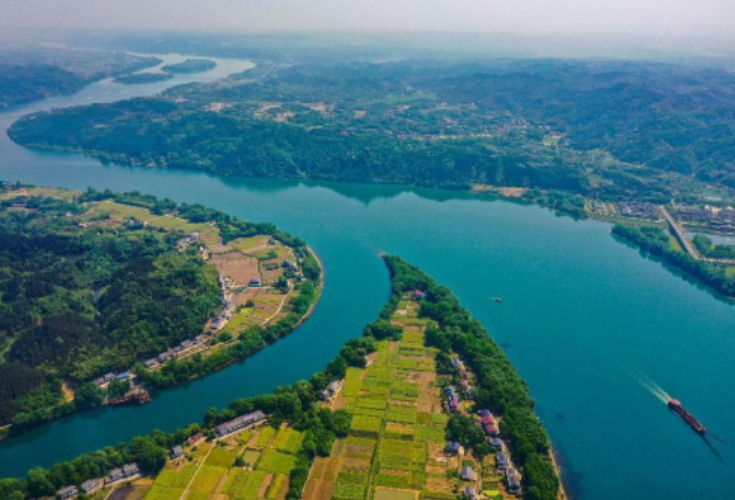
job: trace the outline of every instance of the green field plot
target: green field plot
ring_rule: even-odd
[[[391,386],[391,398],[401,400],[405,400],[410,401],[418,399],[419,393],[419,388],[417,384],[409,382],[397,380]]]
[[[403,357],[399,359],[398,367],[403,370],[420,371],[434,371],[434,361],[429,358],[423,358]]]
[[[202,465],[197,474],[192,485],[192,489],[200,492],[209,493],[214,491],[220,480],[228,470],[226,468],[207,465]]]
[[[411,492],[379,488],[375,494],[375,500],[416,500],[418,497],[418,492]],[[456,499],[456,496],[451,497]]]
[[[425,349],[424,344],[424,334],[415,332],[404,332],[401,343],[401,349],[410,348]]]
[[[296,454],[300,448],[304,438],[304,434],[291,428],[285,428],[279,430],[274,440],[273,445],[277,450],[283,451],[292,454]]]
[[[351,433],[356,435],[367,436],[377,436],[381,431],[383,422],[380,418],[358,415],[352,418]]]
[[[354,436],[349,436],[345,441],[346,448],[345,451],[345,456],[355,458],[360,458],[371,457],[374,452],[377,441],[373,439],[356,437]]]
[[[256,444],[257,447],[264,448],[268,446],[276,432],[276,430],[269,426],[264,426],[261,428],[261,432]]]
[[[283,474],[276,474],[273,478],[267,490],[266,495],[266,499],[275,499],[282,488],[288,481],[288,476]]]
[[[170,487],[177,488],[185,488],[188,484],[196,472],[198,466],[195,464],[188,464],[180,469],[164,469],[156,478],[154,486]]]
[[[372,409],[368,408],[362,408],[351,406],[353,407],[348,407],[349,412],[353,414],[353,416],[363,416],[374,417],[379,419],[383,418],[385,414],[385,410]]]
[[[442,492],[437,492],[426,490],[424,490],[422,494],[422,500],[456,500],[457,496],[454,494]]]
[[[255,500],[262,484],[267,472],[259,471],[232,470],[222,491],[231,496],[233,500]]]
[[[368,397],[360,397],[355,401],[354,406],[360,408],[365,408],[379,410],[385,410],[388,406],[387,395],[382,395],[372,396]]]
[[[272,449],[269,449],[264,452],[257,466],[258,470],[276,473],[289,474],[294,467],[295,467],[296,459],[293,455],[282,453]]]
[[[179,500],[184,492],[184,488],[178,488],[154,484],[152,488],[148,492],[145,497],[145,500]]]
[[[355,368],[349,368],[346,373],[345,382],[344,392],[345,396],[350,397],[358,396],[360,393],[362,385],[362,370]]]
[[[391,439],[414,440],[415,426],[393,422],[387,422],[386,425],[384,435],[386,438]]]
[[[192,490],[190,490],[186,498],[186,500],[208,500],[208,499],[210,495],[209,493]]]
[[[436,427],[418,426],[416,432],[416,440],[418,441],[430,443],[443,443],[445,440],[445,431],[443,427]]]
[[[246,253],[253,249],[267,244],[270,238],[269,236],[265,235],[258,235],[251,237],[243,238],[239,238],[232,240],[229,244],[234,248],[241,251]]]
[[[388,421],[400,423],[413,424],[416,422],[417,410],[414,406],[408,406],[390,405],[386,414],[386,418]]]
[[[343,472],[338,475],[333,494],[333,499],[338,500],[362,500],[365,496],[366,491],[369,478],[367,474],[359,474],[351,472]]]
[[[113,217],[120,217],[128,219],[136,219],[142,222],[146,221],[152,226],[175,230],[189,233],[196,232],[201,234],[213,232],[217,230],[212,225],[200,223],[192,223],[183,219],[172,217],[155,215],[146,209],[142,208],[109,201],[102,201],[94,212],[108,214]]]
[[[232,467],[238,454],[237,450],[228,450],[221,447],[215,447],[208,457],[205,463],[207,465],[218,467],[228,468]]]
[[[396,475],[383,473],[379,473],[375,478],[375,485],[388,487],[404,489],[408,489],[411,487],[410,478],[407,474],[405,475]]]

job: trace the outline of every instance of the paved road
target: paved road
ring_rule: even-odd
[[[661,211],[664,217],[670,226],[679,242],[685,249],[690,256],[696,260],[701,260],[701,257],[693,245],[691,241],[687,238],[683,229],[670,214],[666,208],[662,206]]]

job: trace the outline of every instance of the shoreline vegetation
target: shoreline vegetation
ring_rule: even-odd
[[[143,72],[120,76],[114,79],[113,82],[125,85],[130,85],[152,83],[160,82],[169,80],[173,78],[173,75],[168,73],[163,73]]]
[[[43,257],[44,265],[56,270],[75,265],[73,257],[79,247],[94,256],[96,265],[86,273],[97,291],[88,290],[81,277],[75,280],[83,284],[69,292],[75,296],[90,297],[85,313],[73,322],[82,321],[105,354],[97,362],[96,350],[84,343],[84,335],[60,347],[46,346],[44,331],[71,322],[63,318],[70,299],[42,285],[50,271],[42,268],[37,275],[21,273],[12,283],[19,283],[20,297],[12,300],[6,280],[3,284],[4,326],[13,323],[14,333],[0,331],[4,356],[0,391],[4,419],[12,425],[0,428],[0,437],[13,435],[70,413],[120,401],[148,400],[147,390],[168,387],[212,373],[249,356],[293,331],[310,316],[322,292],[322,266],[303,240],[280,231],[270,224],[251,224],[199,205],[185,205],[134,193],[121,194],[89,190],[85,193],[30,187],[5,183],[0,191],[3,230],[0,254],[5,259],[17,252],[12,228],[29,221],[46,232],[25,244],[32,248],[40,247],[43,237],[57,246],[63,243],[59,257]],[[185,328],[143,341],[140,336],[159,315],[157,303],[151,300],[148,320],[135,319],[145,310],[138,304],[150,285],[143,281],[130,291],[136,298],[125,296],[125,289],[131,285],[124,268],[110,273],[119,280],[110,282],[100,270],[112,266],[95,254],[106,251],[97,242],[98,234],[105,236],[106,245],[130,245],[135,249],[143,241],[161,255],[155,262],[186,262],[207,277],[206,293],[182,275],[192,293],[192,300],[202,304]],[[139,342],[127,349],[124,356],[111,354],[122,344],[109,336],[110,321],[118,317],[134,323]],[[107,320],[98,327],[91,323],[103,316],[97,309],[106,307],[118,294],[130,311],[118,313],[108,307],[104,312]],[[9,314],[22,306],[43,319],[43,327],[30,324]],[[76,359],[51,370],[51,361],[63,355]],[[135,276],[146,276],[139,257],[129,264],[140,267]],[[185,271],[179,264],[171,264],[172,277]],[[169,301],[166,308],[176,319],[177,309]],[[161,301],[176,290],[156,292]],[[26,347],[26,336],[37,339]],[[51,336],[65,337],[61,329]],[[57,280],[60,287],[69,280]]]
[[[672,244],[672,237],[669,232],[657,226],[649,225],[634,226],[630,225],[617,224],[612,227],[612,234],[636,245],[642,253],[654,256],[682,271],[704,285],[731,300],[735,298],[735,276],[729,275],[725,267],[721,267],[701,260],[697,260],[680,248],[675,248]],[[707,238],[696,239],[701,245],[708,240],[711,246],[711,241]]]
[[[449,290],[436,284],[429,276],[395,256],[383,256],[391,277],[391,297],[376,321],[365,328],[362,338],[350,339],[326,369],[307,380],[279,388],[272,394],[233,401],[226,410],[208,409],[202,422],[168,434],[158,431],[123,444],[86,454],[48,468],[34,467],[24,479],[0,479],[0,496],[9,500],[20,500],[52,494],[58,490],[108,476],[110,469],[131,463],[137,464],[144,474],[156,479],[130,484],[144,498],[173,498],[192,488],[203,498],[211,491],[224,491],[261,498],[284,498],[288,500],[303,498],[307,481],[314,475],[315,460],[327,460],[339,446],[338,440],[366,440],[358,435],[371,418],[354,415],[347,409],[332,409],[326,401],[341,390],[346,394],[354,371],[380,369],[391,346],[401,339],[407,343],[406,373],[423,373],[425,363],[414,357],[421,351],[436,356],[437,369],[449,366],[449,353],[456,352],[465,362],[476,384],[475,408],[489,407],[500,421],[500,435],[522,475],[522,497],[531,500],[557,500],[560,494],[559,480],[551,459],[548,435],[534,412],[528,389],[501,350],[477,321],[472,319]],[[426,430],[428,448],[442,449],[448,436],[461,442],[467,448],[465,458],[478,465],[487,463],[494,472],[493,456],[484,438],[477,440],[476,425],[464,426],[474,417],[462,412],[453,414],[439,413]],[[389,412],[404,422],[410,408],[401,406]],[[408,381],[399,383],[402,395],[409,405],[411,393]],[[409,323],[425,325],[425,333],[411,333]],[[405,306],[416,290],[425,290],[413,305]],[[512,480],[504,482],[496,475],[499,488],[512,488]],[[401,319],[403,306],[415,311],[415,315]],[[344,498],[353,498],[354,485],[343,491]],[[92,499],[109,495],[108,485]],[[435,498],[455,498],[459,492]],[[381,487],[385,493],[402,490]],[[414,343],[425,338],[426,347]],[[342,390],[340,380],[348,383]],[[381,463],[388,458],[381,453]],[[267,427],[259,427],[267,419]]]
[[[177,74],[191,74],[209,71],[217,67],[217,62],[208,59],[190,58],[181,62],[164,66],[160,69],[166,73]]]

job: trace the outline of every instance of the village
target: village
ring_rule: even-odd
[[[425,346],[424,333],[427,322],[417,317],[418,304],[423,292],[418,291],[401,302],[391,322],[404,330],[400,341],[380,341],[376,354],[369,355],[366,369],[349,368],[345,380],[332,382],[322,394],[323,406],[334,410],[345,409],[353,415],[352,428],[348,437],[335,443],[330,458],[316,458],[302,498],[317,500],[415,500],[420,498],[434,500],[463,498],[470,499],[506,499],[522,495],[521,474],[513,464],[509,450],[510,443],[500,435],[498,419],[487,409],[477,407],[474,402],[473,376],[456,353],[451,358],[452,373],[437,373],[436,350]],[[452,414],[470,418],[483,433],[493,454],[478,458],[458,442],[446,440],[447,425]]]
[[[151,371],[160,370],[169,362],[188,358],[195,355],[207,355],[238,340],[240,334],[253,325],[264,326],[285,316],[287,308],[287,300],[295,295],[295,283],[306,280],[300,268],[302,258],[295,255],[292,249],[269,236],[258,236],[238,239],[226,245],[217,239],[203,238],[195,231],[179,239],[176,243],[177,251],[184,252],[194,247],[201,258],[215,267],[218,272],[218,282],[222,304],[221,310],[208,323],[200,335],[185,340],[161,353],[143,361],[144,369]],[[108,391],[113,383],[123,383],[127,388],[126,394],[116,397],[108,397],[104,403],[112,405],[149,402],[150,397],[134,369],[118,372],[109,372],[95,379],[94,383],[99,389]]]
[[[221,307],[200,332],[192,338],[182,340],[164,351],[142,360],[140,365],[101,374],[91,382],[106,394],[111,387],[115,387],[114,395],[107,395],[102,404],[112,405],[147,403],[150,397],[145,387],[141,385],[138,370],[154,371],[162,369],[167,363],[188,358],[198,354],[206,356],[219,349],[233,344],[252,326],[264,327],[276,323],[290,313],[292,301],[299,296],[298,284],[306,280],[302,270],[303,256],[296,253],[294,249],[266,234],[257,234],[223,243],[219,229],[215,223],[194,223],[170,214],[157,215],[147,209],[110,200],[92,204],[84,214],[67,213],[65,217],[76,222],[83,229],[98,227],[105,230],[149,231],[161,238],[173,233],[182,235],[173,243],[177,252],[186,252],[195,249],[198,256],[216,270],[221,299]],[[71,200],[73,195],[60,190],[44,188],[26,188],[20,185],[6,182],[0,185],[0,190],[12,197],[29,195],[58,197]],[[72,402],[79,383],[69,380],[64,385],[65,402]]]
[[[450,370],[439,371],[436,361],[437,350],[425,346],[424,333],[428,322],[416,316],[423,292],[417,291],[402,300],[391,322],[403,330],[402,339],[379,341],[376,352],[367,356],[365,369],[349,368],[345,379],[332,381],[322,393],[320,405],[333,411],[344,409],[352,414],[351,430],[346,438],[336,440],[329,457],[317,458],[312,465],[302,498],[312,500],[390,500],[509,499],[522,496],[521,474],[514,465],[510,453],[511,443],[501,435],[499,421],[490,410],[475,405],[474,377],[457,354],[450,356]],[[184,444],[173,446],[163,471],[153,478],[142,477],[137,463],[110,470],[106,476],[86,481],[80,487],[70,486],[57,491],[57,499],[71,499],[82,495],[92,500],[170,500],[179,499],[258,500],[285,500],[289,487],[289,477],[305,435],[284,422],[275,428],[268,425],[268,416],[260,411],[253,411],[217,425],[211,431],[194,433]],[[453,414],[469,418],[481,432],[493,453],[480,457],[457,441],[446,441],[447,425]]]

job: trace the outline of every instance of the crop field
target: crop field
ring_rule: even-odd
[[[195,447],[185,449],[185,458],[168,462],[147,493],[144,500],[283,500],[288,492],[289,482],[288,475],[293,468],[304,437],[303,433],[284,426],[278,430],[265,426],[222,439],[215,445],[208,443]],[[236,463],[244,465],[239,467]]]
[[[417,319],[415,303],[404,299],[391,321],[404,329],[403,338],[397,342],[382,341],[378,343],[377,352],[371,355],[371,362],[366,369],[348,368],[342,391],[334,405],[353,414],[350,436],[337,442],[330,457],[316,461],[307,483],[304,498],[343,500],[407,500],[456,498],[457,478],[451,473],[456,471],[457,463],[444,455],[445,435],[448,416],[442,413],[440,395],[435,372],[435,350],[425,347],[424,338],[425,321]]]
[[[189,233],[198,232],[202,238],[206,240],[210,236],[214,236],[218,239],[218,230],[213,226],[209,224],[197,223],[192,223],[182,219],[168,216],[155,215],[145,208],[131,206],[109,201],[102,201],[90,213],[97,215],[108,215],[114,219],[135,219],[141,222],[146,222],[150,225],[157,227]]]

